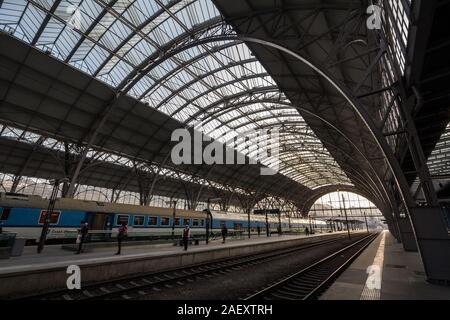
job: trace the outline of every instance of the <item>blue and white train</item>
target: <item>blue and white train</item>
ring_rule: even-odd
[[[128,234],[136,238],[140,237],[158,235],[170,235],[172,231],[173,213],[173,208],[166,208],[88,201],[73,199],[61,198],[56,200],[55,206],[50,218],[50,227],[47,239],[52,242],[70,241],[75,239],[82,220],[88,222],[91,235],[117,234],[118,226],[123,222],[128,223]],[[32,243],[39,239],[46,215],[49,201],[38,196],[16,194],[0,193],[0,215],[3,231],[14,233],[19,237],[28,239],[28,243]],[[175,235],[181,235],[183,227],[187,224],[191,227],[191,234],[204,234],[206,214],[202,211],[176,209],[174,228]],[[218,232],[224,223],[230,232],[248,231],[248,216],[243,214],[212,212],[212,232]],[[281,222],[282,231],[304,231],[305,227],[310,227],[309,220],[303,219],[282,217],[280,222],[277,216],[269,216],[267,220],[270,232],[277,232]],[[266,216],[251,214],[250,219],[251,232],[255,233],[259,225],[262,234],[266,233]],[[325,230],[327,226],[326,222],[315,220],[315,228]]]

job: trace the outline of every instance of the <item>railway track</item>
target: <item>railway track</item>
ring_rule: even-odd
[[[242,257],[239,257],[195,265],[183,268],[148,274],[122,279],[109,281],[85,286],[80,290],[66,290],[23,297],[19,299],[60,300],[83,300],[106,299],[138,299],[152,292],[157,292],[177,285],[181,285],[201,279],[209,278],[241,269],[244,267],[264,263],[283,256],[316,247],[324,246],[345,238],[341,236],[329,239],[321,240],[287,249],[274,251]]]
[[[316,299],[332,284],[339,274],[343,272],[348,265],[376,238],[378,234],[371,234],[344,248],[297,272],[255,293],[244,298],[244,300],[311,300]]]

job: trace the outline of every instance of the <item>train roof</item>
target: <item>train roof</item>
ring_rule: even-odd
[[[105,202],[83,200],[67,198],[57,198],[55,205],[55,210],[74,210],[94,212],[105,213],[139,214],[153,214],[170,217],[173,213],[173,208],[167,208],[157,207],[126,204],[121,204]],[[0,205],[4,206],[13,207],[38,208],[46,209],[48,206],[49,200],[38,196],[33,196],[17,194],[0,193]],[[195,218],[204,218],[205,214],[200,211],[186,210],[176,208],[176,216],[183,216]]]
[[[173,208],[167,208],[127,204],[123,204],[95,201],[83,200],[68,198],[57,198],[55,205],[55,210],[72,210],[105,213],[134,214],[157,215],[171,217],[173,214]],[[0,205],[10,207],[38,208],[47,209],[50,200],[34,195],[28,195],[12,193],[3,193],[0,193]],[[224,220],[248,220],[247,214],[237,213],[228,213],[212,210],[213,219]],[[181,217],[197,218],[202,219],[206,217],[203,211],[186,210],[176,208],[176,216]],[[265,221],[265,215],[250,214],[251,221]],[[309,219],[297,218],[290,218],[291,223],[309,223]],[[278,223],[278,215],[268,215],[268,222],[273,223]],[[316,218],[315,223],[321,225],[327,223]],[[283,224],[289,219],[282,217]]]
[[[226,213],[219,211],[212,211],[213,217],[214,219],[223,220],[248,220],[248,214],[238,213]],[[250,221],[261,221],[265,222],[265,215],[250,214]],[[296,218],[292,217],[290,220],[291,223],[299,223],[308,224],[310,219],[300,218]],[[268,222],[274,223],[278,223],[278,215],[268,215]],[[315,219],[316,225],[325,225],[326,223],[324,220]],[[283,215],[281,219],[283,223],[286,223],[289,219]]]

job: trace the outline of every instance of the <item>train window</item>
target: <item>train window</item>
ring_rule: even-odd
[[[134,226],[143,226],[144,224],[144,216],[134,216],[133,223]]]
[[[193,219],[192,222],[192,226],[199,226],[199,220],[197,219]]]
[[[186,225],[190,225],[191,224],[191,220],[190,222],[191,219],[184,219],[184,224]]]
[[[3,209],[0,216],[0,220],[8,220],[10,214],[11,208],[3,208]]]
[[[200,225],[203,226],[204,226],[205,222],[205,220],[203,219],[200,220]]]
[[[174,224],[177,226],[180,226],[181,224],[181,218],[175,218]]]
[[[118,215],[117,214],[116,225],[122,225],[120,224],[124,223],[128,224],[128,220],[129,216],[127,215]]]
[[[148,216],[148,223],[146,223],[150,226],[156,226],[157,224],[157,217],[150,216],[149,218]]]
[[[60,211],[55,211],[51,213],[50,218],[50,224],[58,224],[59,219],[60,215]],[[40,214],[39,221],[38,223],[40,224],[44,224],[47,216],[47,210],[42,210]]]
[[[241,230],[242,226],[242,224],[238,223],[234,223],[234,229],[237,230]]]
[[[170,225],[170,218],[166,217],[162,217],[161,220],[161,224],[162,226],[166,226]]]

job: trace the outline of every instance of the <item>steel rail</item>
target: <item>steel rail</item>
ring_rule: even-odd
[[[338,275],[378,236],[378,233],[369,235],[346,247],[328,256],[293,274],[288,276],[277,282],[268,286],[263,289],[244,298],[244,300],[266,299],[293,300],[305,300],[317,298],[326,287],[331,284]],[[343,255],[350,253],[350,257],[346,257],[343,263],[339,261]],[[361,244],[364,244],[360,247],[357,247]],[[356,247],[356,252],[353,251]]]

